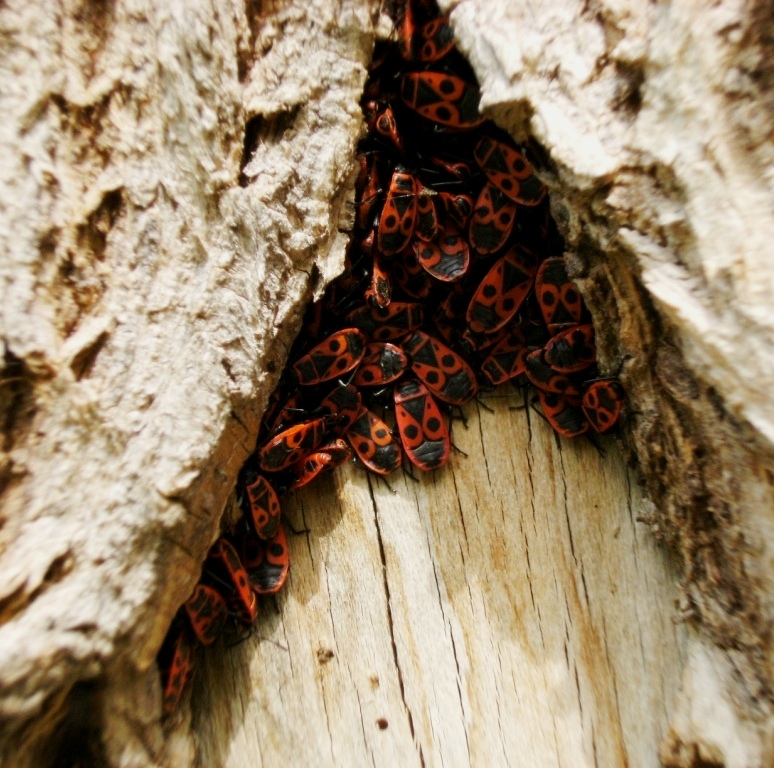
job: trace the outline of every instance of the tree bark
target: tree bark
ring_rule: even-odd
[[[86,741],[80,731],[103,733],[108,762],[153,763],[164,758],[156,654],[175,611],[194,586],[242,462],[253,448],[262,409],[286,357],[306,302],[342,267],[346,236],[338,231],[351,192],[354,149],[363,122],[358,105],[371,39],[369,10],[360,3],[298,3],[261,12],[259,4],[215,0],[181,3],[117,2],[5,3],[1,9],[3,86],[2,177],[4,398],[0,659],[0,751],[9,764],[62,764]]]
[[[206,654],[184,706],[162,726],[155,656],[172,616],[191,590],[220,520],[308,299],[319,294],[343,264],[355,144],[363,124],[358,106],[379,8],[352,0],[263,4],[213,0],[171,5],[113,2],[7,3],[0,7],[3,165],[0,188],[4,424],[0,505],[0,756],[9,765],[49,765],[89,759],[111,765],[390,764],[768,765],[774,762],[772,623],[774,616],[773,398],[774,268],[766,256],[774,239],[773,40],[771,3],[723,0],[713,6],[468,0],[455,4],[453,26],[481,82],[483,111],[531,148],[571,254],[572,271],[594,316],[603,371],[620,375],[629,397],[619,444],[603,440],[604,458],[591,445],[561,441],[530,410],[510,411],[511,400],[468,409],[468,428],[454,425],[460,455],[438,476],[382,482],[350,469],[293,496],[285,511],[302,534],[291,538],[292,573],[288,588],[265,611],[256,638]]]

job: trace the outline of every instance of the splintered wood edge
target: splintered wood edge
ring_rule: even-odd
[[[612,439],[602,440],[604,455],[588,442],[560,440],[533,410],[510,410],[520,398],[488,400],[493,414],[473,403],[465,409],[469,424],[454,423],[453,440],[460,450],[442,471],[413,480],[397,472],[387,483],[350,466],[286,499],[285,512],[293,526],[309,532],[290,537],[291,575],[283,593],[264,604],[256,636],[237,646],[206,652],[192,687],[193,721],[199,764],[239,767],[282,763],[328,765],[542,765],[581,764],[659,766],[658,751],[670,719],[685,654],[687,629],[672,620],[678,580],[668,557],[638,518],[645,501]]]

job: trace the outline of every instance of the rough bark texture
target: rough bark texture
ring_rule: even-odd
[[[46,735],[65,715],[63,749],[69,748],[79,712],[105,706],[113,760],[132,748],[156,757],[162,747],[155,655],[173,614],[194,584],[242,462],[254,445],[258,419],[298,326],[299,315],[313,291],[342,267],[346,237],[337,231],[352,184],[352,161],[362,118],[357,104],[370,51],[370,13],[362,3],[299,3],[274,7],[228,2],[154,3],[138,2],[6,3],[0,10],[3,100],[2,143],[2,314],[4,415],[0,655],[0,705],[3,752],[15,764],[39,749],[54,757],[56,746]]]
[[[546,427],[500,404],[496,418],[481,412],[454,439],[471,457],[417,486],[396,480],[396,494],[351,471],[297,496],[287,514],[313,531],[292,540],[293,579],[251,642],[208,654],[187,704],[163,730],[154,658],[173,613],[194,584],[304,307],[342,264],[361,91],[377,8],[352,0],[273,3],[108,1],[28,4],[11,0],[0,7],[2,341],[3,345],[0,567],[0,755],[9,765],[61,764],[85,743],[111,765],[303,763],[656,765],[658,752],[668,765],[764,766],[774,761],[772,718],[774,586],[774,397],[774,322],[770,244],[774,239],[774,36],[772,3],[724,0],[702,11],[690,3],[647,4],[464,0],[452,16],[458,36],[482,82],[484,109],[518,138],[531,138],[582,289],[594,314],[605,371],[620,372],[631,398],[622,441],[651,502],[643,502],[611,445],[603,462],[589,446],[558,445]],[[678,573],[674,574],[638,516],[670,547]],[[671,625],[679,578],[680,626]]]

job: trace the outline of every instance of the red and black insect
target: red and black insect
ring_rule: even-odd
[[[411,357],[412,369],[432,393],[442,400],[451,404],[462,405],[474,397],[478,389],[475,374],[464,359],[438,340],[421,331],[416,331],[403,345],[403,349]]]
[[[614,379],[600,380],[591,383],[584,393],[582,401],[582,409],[592,427],[599,433],[604,433],[613,427],[617,422],[621,413],[624,397],[624,392],[620,382]]]
[[[471,196],[465,193],[439,192],[439,198],[448,217],[461,229],[466,228],[474,209],[474,202]]]
[[[527,355],[530,353],[524,333],[519,326],[513,328],[490,350],[481,367],[482,371],[492,384],[496,386],[525,372]]]
[[[353,379],[353,384],[357,386],[382,386],[399,378],[408,366],[408,358],[402,349],[394,344],[383,342],[375,342],[367,346],[365,355]]]
[[[244,624],[252,624],[258,616],[258,607],[255,597],[250,588],[248,577],[245,569],[234,547],[225,538],[220,538],[213,547],[205,564],[204,578],[210,578],[229,591],[226,597],[229,608]]]
[[[389,341],[400,337],[422,325],[424,318],[422,306],[417,303],[392,302],[386,307],[376,307],[364,306],[354,310],[346,315],[346,321],[360,329],[365,333],[367,337],[375,341]]]
[[[479,253],[484,255],[492,253],[504,246],[511,233],[516,217],[517,208],[515,203],[506,196],[499,188],[488,182],[482,189],[476,202],[469,226],[469,237],[471,246]]]
[[[555,334],[572,325],[576,325],[580,323],[584,311],[584,307],[581,295],[576,286],[570,279],[567,273],[566,263],[564,257],[552,257],[544,261],[538,270],[535,281],[536,296],[539,303],[544,320],[551,334]]]
[[[163,707],[165,714],[169,715],[177,708],[186,684],[193,672],[195,659],[194,652],[194,641],[190,629],[181,621],[176,621],[170,630],[159,653],[158,658],[162,690]]]
[[[296,419],[299,412],[301,399],[298,391],[287,397],[283,404],[281,399],[282,395],[282,391],[278,388],[271,396],[269,406],[262,420],[261,431],[262,434],[275,434],[284,425],[288,424]]]
[[[333,436],[341,436],[346,432],[359,413],[362,399],[360,393],[354,384],[340,384],[330,391],[320,404],[320,410],[324,415],[326,427]]]
[[[440,60],[454,48],[454,39],[448,15],[444,15],[428,22],[420,27],[413,37],[414,60],[427,63]]]
[[[525,375],[538,390],[563,395],[575,397],[580,397],[581,393],[580,386],[565,374],[554,371],[544,360],[543,349],[531,351],[525,362]]]
[[[309,453],[313,452],[321,443],[325,433],[326,425],[326,418],[320,417],[311,420],[296,424],[275,435],[259,449],[259,467],[265,471],[272,472],[280,471],[297,462]]]
[[[357,328],[346,328],[335,332],[294,363],[293,367],[300,385],[315,385],[339,377],[357,367],[363,356],[366,344],[365,335]]]
[[[389,271],[385,267],[383,261],[378,255],[374,254],[372,258],[372,271],[370,284],[365,293],[365,300],[372,306],[385,307],[390,303],[392,291]]]
[[[478,110],[480,96],[478,88],[459,77],[442,72],[426,72],[404,73],[401,82],[401,98],[407,106],[423,117],[439,125],[461,130],[475,128],[484,121]]]
[[[377,162],[375,156],[368,156],[360,155],[360,163],[362,182],[359,177],[358,183],[362,185],[362,191],[359,195],[359,201],[356,211],[356,224],[362,230],[367,229],[372,222],[382,191],[380,184]]]
[[[419,241],[415,240],[413,244],[396,257],[391,263],[392,274],[398,287],[412,299],[424,299],[428,297],[433,289],[434,283],[428,273],[421,265],[417,257],[415,249],[419,247]]]
[[[559,434],[568,438],[577,437],[587,432],[589,424],[582,409],[574,399],[551,392],[538,390],[538,395],[544,415],[553,429]]]
[[[526,206],[533,206],[538,204],[545,198],[546,188],[534,173],[532,167],[522,153],[507,144],[485,136],[478,143],[474,151],[475,159],[490,180],[494,184],[512,200]]]
[[[265,541],[250,537],[245,537],[241,542],[241,550],[250,587],[254,600],[256,595],[267,595],[276,593],[282,588],[289,572],[290,562],[286,536],[283,526],[280,525],[275,535],[272,539]]]
[[[370,130],[374,131],[379,135],[391,141],[399,152],[403,152],[403,141],[398,129],[394,113],[389,104],[380,103],[374,100],[366,102],[363,108],[365,120],[367,125]]]
[[[216,588],[200,583],[195,587],[192,595],[184,604],[184,609],[188,616],[194,633],[201,644],[206,646],[211,644],[221,635],[228,617],[228,610],[226,601]]]
[[[353,453],[342,438],[338,438],[333,441],[320,446],[318,450],[306,457],[297,465],[292,468],[293,477],[288,490],[295,490],[308,484],[322,474],[330,472],[350,459]]]
[[[447,428],[439,408],[427,388],[414,378],[395,384],[394,394],[396,423],[406,455],[413,464],[425,472],[444,466],[449,456],[450,442]]]
[[[399,165],[393,173],[378,225],[377,242],[379,250],[384,256],[391,256],[403,250],[409,244],[415,229],[417,217],[417,197],[418,191],[416,178],[404,168]]]
[[[520,246],[514,246],[502,257],[496,261],[477,289],[469,305],[466,316],[470,330],[477,333],[491,333],[504,327],[513,319],[532,287],[537,264],[535,255]]]
[[[468,243],[450,222],[444,229],[441,235],[436,242],[430,243],[414,242],[415,254],[419,263],[430,275],[443,282],[449,282],[457,280],[464,276],[468,269],[470,261],[470,255]]]
[[[399,447],[393,437],[389,427],[367,408],[363,407],[358,418],[352,425],[346,437],[355,452],[361,461],[368,469],[377,474],[386,475],[397,469],[401,463],[401,455]]]
[[[572,373],[584,370],[596,362],[596,348],[594,342],[594,325],[586,324],[567,329],[553,336],[544,348],[544,360],[556,371],[562,373]]]
[[[439,225],[438,216],[433,198],[435,194],[434,192],[417,181],[417,205],[416,210],[417,218],[415,228],[415,234],[418,239],[429,242],[435,239],[439,231]]]
[[[430,158],[430,163],[443,171],[464,185],[467,185],[471,178],[472,174],[470,164],[464,160],[449,158],[433,154]]]
[[[396,28],[398,32],[398,51],[406,61],[432,62],[441,59],[454,48],[454,39],[448,16],[439,16],[418,27],[411,0],[398,4],[396,23]]]
[[[278,496],[271,484],[263,475],[257,475],[254,481],[245,486],[248,505],[248,518],[257,536],[263,539],[271,538],[275,533],[280,521],[281,507]]]

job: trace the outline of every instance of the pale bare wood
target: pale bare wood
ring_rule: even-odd
[[[604,457],[588,442],[559,440],[534,412],[508,410],[517,401],[489,400],[496,413],[468,405],[468,428],[455,421],[454,441],[468,456],[453,456],[447,469],[414,481],[398,473],[386,483],[353,467],[298,493],[285,505],[290,521],[310,533],[291,537],[292,572],[286,591],[267,608],[258,630],[262,638],[208,655],[193,691],[200,764],[232,768],[279,763],[293,765],[458,766],[659,765],[658,750],[672,712],[687,636],[685,625],[675,624],[676,577],[668,557],[637,517],[643,509],[643,497],[612,440],[604,440]]]

